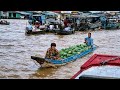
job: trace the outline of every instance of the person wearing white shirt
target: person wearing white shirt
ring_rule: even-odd
[[[71,29],[70,27],[67,27],[63,30],[68,31],[72,30]]]
[[[50,30],[53,30],[54,29],[54,25],[50,25]]]
[[[30,22],[29,24],[26,28],[27,32],[32,32],[33,28]]]
[[[41,30],[42,30],[46,28],[46,24],[45,26],[44,24],[39,27]]]

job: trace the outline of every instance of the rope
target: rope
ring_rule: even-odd
[[[120,57],[114,57],[116,58],[112,58],[107,60],[104,60],[99,64],[104,65],[110,61],[117,60],[115,59],[120,59]]]
[[[120,57],[116,57],[111,59],[106,60],[106,61],[110,61],[118,59],[120,59]]]

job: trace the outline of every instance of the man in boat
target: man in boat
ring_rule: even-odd
[[[40,25],[39,29],[40,27],[40,30],[44,30],[46,27],[46,26],[43,22],[43,25]]]
[[[64,30],[66,31],[70,31],[72,29],[70,23]]]
[[[29,24],[26,28],[27,32],[30,33],[31,33],[33,29],[32,24],[33,23],[29,23]]]
[[[49,48],[48,49],[46,53],[46,54],[45,58],[50,59],[56,60],[60,59],[60,56],[58,50],[56,48],[56,44],[55,43],[51,43],[51,47]]]
[[[50,30],[53,30],[54,29],[54,25],[50,24],[50,27],[49,25]]]
[[[38,29],[39,29],[40,25],[40,22],[36,21],[35,24],[35,28]]]
[[[86,45],[93,47],[93,39],[91,37],[91,33],[88,33],[88,37],[85,38],[85,42],[83,42],[87,44]]]
[[[64,21],[64,27],[67,27],[68,23],[67,17]]]

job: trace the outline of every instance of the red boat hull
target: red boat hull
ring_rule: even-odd
[[[80,73],[89,68],[95,66],[101,66],[101,62],[107,60],[118,57],[120,56],[107,55],[95,54],[90,58],[90,59],[81,66],[80,71],[79,71],[70,79],[75,79]],[[118,60],[109,61],[106,65],[120,66],[120,59],[116,59]]]

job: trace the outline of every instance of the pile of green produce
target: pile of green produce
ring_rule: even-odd
[[[71,47],[63,49],[60,50],[60,56],[63,60],[64,59],[71,56],[78,54],[80,54],[80,53],[85,51],[89,49],[90,48],[92,47],[89,47],[85,44],[81,44],[79,45],[71,46]]]

